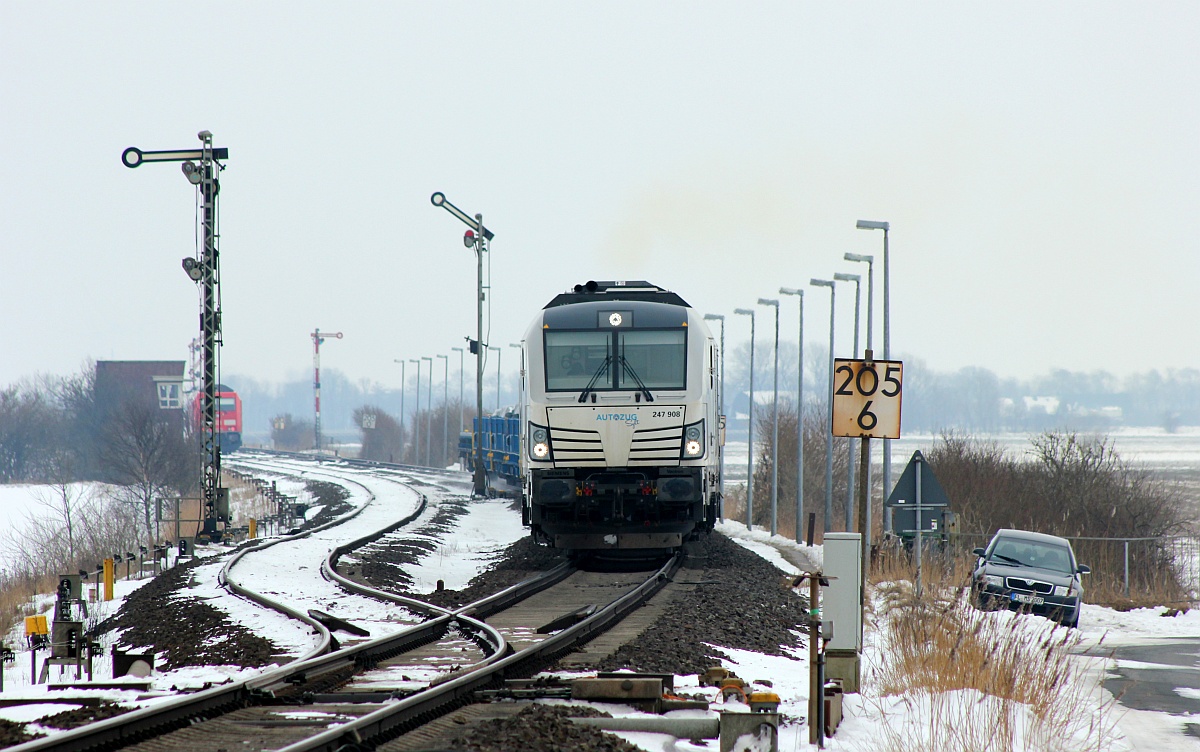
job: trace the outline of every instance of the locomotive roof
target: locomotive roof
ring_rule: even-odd
[[[590,281],[585,284],[575,285],[573,289],[558,295],[546,305],[545,309],[571,304],[612,301],[635,301],[656,303],[686,307],[691,307],[679,295],[645,281]]]

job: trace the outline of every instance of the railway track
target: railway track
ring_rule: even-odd
[[[244,558],[282,542],[278,540],[241,551],[226,564],[221,577],[229,589],[310,625],[316,638],[312,647],[293,662],[250,679],[169,700],[80,728],[11,748],[22,751],[116,749],[153,750],[239,749],[336,750],[352,745],[376,745],[470,701],[473,691],[539,670],[622,620],[670,580],[681,561],[676,557],[649,575],[581,572],[566,564],[462,607],[446,608],[384,591],[342,575],[337,566],[339,558],[414,521],[425,512],[428,500],[424,498],[418,508],[389,526],[335,546],[319,565],[323,576],[349,594],[392,604],[420,617],[420,622],[389,634],[356,641],[342,633],[340,647],[330,631],[346,624],[323,620],[261,594],[230,574]],[[537,628],[574,611],[579,615],[548,635],[538,634]],[[360,513],[366,505],[323,528],[327,531]],[[323,532],[318,528],[296,537],[308,537]]]

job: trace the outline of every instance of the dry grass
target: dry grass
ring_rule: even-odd
[[[873,615],[884,658],[869,675],[880,696],[875,710],[885,716],[899,705],[906,706],[909,724],[883,723],[889,748],[974,752],[1019,749],[1056,751],[1109,749],[1114,739],[1113,700],[1098,702],[1093,694],[1094,682],[1070,653],[1081,642],[1078,633],[1044,620],[1005,612],[981,613],[969,604],[961,565],[927,567],[923,598],[915,597],[911,570],[902,559],[879,562],[876,587],[882,609]]]

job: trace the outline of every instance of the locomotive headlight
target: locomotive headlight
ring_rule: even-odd
[[[685,458],[696,458],[703,455],[705,448],[703,439],[704,435],[703,422],[697,422],[684,427],[683,437],[684,439],[682,456]]]
[[[537,460],[547,460],[551,458],[550,440],[548,429],[531,423],[529,426],[529,433],[530,445],[529,450],[531,458]]]

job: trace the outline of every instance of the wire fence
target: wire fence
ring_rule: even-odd
[[[1088,565],[1092,572],[1084,578],[1085,602],[1110,602],[1121,599],[1138,602],[1145,600],[1159,603],[1190,602],[1200,600],[1200,537],[1188,535],[1175,536],[1127,538],[1112,538],[1064,536],[1072,544],[1078,563]],[[976,547],[985,547],[993,535],[964,533],[950,535],[950,548],[954,554],[969,555]]]

